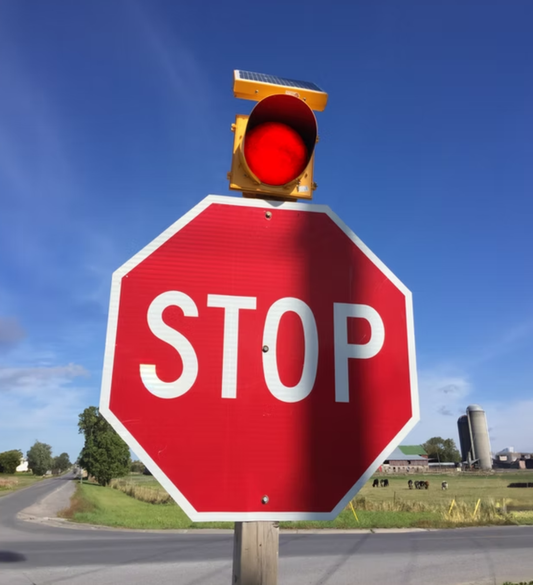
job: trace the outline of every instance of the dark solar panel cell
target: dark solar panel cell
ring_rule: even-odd
[[[288,79],[270,75],[239,70],[239,77],[244,80],[256,81],[266,83],[298,89],[304,89],[313,91],[322,92],[323,90],[314,83]]]

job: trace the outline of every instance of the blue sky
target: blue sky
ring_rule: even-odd
[[[249,113],[253,103],[232,98],[232,70],[242,69],[313,81],[329,93],[328,109],[318,115],[320,139],[315,163],[316,202],[329,205],[413,292],[422,420],[406,441],[413,444],[437,434],[457,439],[456,419],[470,402],[485,406],[494,450],[508,446],[533,450],[533,260],[533,141],[533,38],[531,31],[533,4],[528,0],[501,1],[481,0],[346,2],[249,2],[94,1],[85,3],[50,0],[45,3],[4,2],[0,4],[0,451],[19,447],[25,452],[37,438],[77,458],[83,439],[77,432],[77,416],[86,406],[98,404],[111,272],[208,194],[229,194],[227,179],[233,138],[229,128],[236,113]]]

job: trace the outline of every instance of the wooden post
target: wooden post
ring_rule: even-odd
[[[275,522],[255,521],[257,522],[235,522],[232,585],[277,585],[278,579],[279,523]]]

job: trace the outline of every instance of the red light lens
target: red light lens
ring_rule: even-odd
[[[269,185],[278,186],[286,184],[298,177],[304,170],[308,162],[308,153],[307,148],[301,136],[292,128],[285,124],[277,122],[264,122],[254,127],[247,133],[244,144],[244,155],[251,170],[261,182]]]

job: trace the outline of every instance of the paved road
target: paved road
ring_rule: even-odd
[[[59,478],[45,481],[23,491],[0,498],[0,585],[231,585],[232,535],[202,532],[190,534],[158,533],[60,528],[17,520],[15,514],[53,491],[66,480]],[[499,528],[400,533],[316,534],[282,534],[280,541],[280,585],[345,585],[374,584],[408,585],[499,584],[506,580],[533,580],[533,527],[504,527]]]

